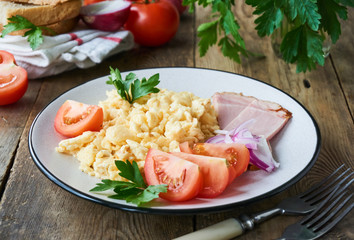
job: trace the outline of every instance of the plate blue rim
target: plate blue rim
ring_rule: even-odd
[[[264,194],[258,196],[254,198],[239,202],[212,207],[193,209],[188,209],[180,210],[182,209],[171,210],[143,207],[138,207],[116,203],[115,203],[91,196],[79,190],[73,188],[59,179],[44,166],[36,153],[32,143],[33,129],[38,119],[42,113],[48,106],[63,94],[71,90],[81,86],[96,79],[85,82],[66,91],[47,104],[37,115],[33,121],[30,128],[28,138],[28,145],[30,154],[34,162],[41,172],[50,180],[65,190],[79,197],[102,205],[108,207],[132,212],[163,215],[190,215],[212,213],[227,211],[233,208],[250,204],[275,195],[283,191],[296,183],[306,175],[308,171],[312,168],[316,161],[320,152],[321,144],[322,141],[319,127],[315,119],[305,107],[298,101],[290,95],[282,90],[267,83],[261,81],[257,79],[240,74],[226,71],[206,68],[188,67],[160,67],[156,68],[147,68],[128,71],[131,72],[145,70],[173,68],[182,69],[195,69],[211,71],[216,71],[240,76],[248,78],[269,86],[285,94],[296,102],[300,106],[304,109],[311,119],[315,128],[317,137],[317,141],[314,154],[306,167],[294,177],[280,186]]]

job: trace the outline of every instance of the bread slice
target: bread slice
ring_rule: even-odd
[[[52,31],[46,29],[42,29],[43,33],[43,35],[47,35],[49,36],[66,33],[71,31],[76,26],[79,19],[79,17],[75,17],[75,18],[64,20],[57,23],[41,26],[44,27],[51,29]],[[24,29],[24,30],[15,31],[8,34],[11,35],[18,35],[23,36],[28,29]],[[3,26],[4,25],[0,24],[0,33],[3,29]]]
[[[60,22],[67,19],[71,19],[76,17],[79,15],[82,4],[82,0],[72,0],[62,3],[55,5],[39,5],[23,4],[4,1],[0,0],[0,24],[5,25],[8,23],[8,18],[17,15],[24,17],[37,26],[43,26],[52,24]]]
[[[39,5],[55,5],[60,4],[71,0],[3,0],[1,1],[6,1],[18,3],[30,4]]]

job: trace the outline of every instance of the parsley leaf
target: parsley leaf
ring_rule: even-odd
[[[30,48],[31,46],[32,50],[35,50],[40,45],[44,42],[43,41],[42,30],[40,28],[36,27],[36,28],[30,30],[26,32],[25,32],[24,36],[28,36],[28,40],[30,44]]]
[[[116,194],[108,196],[108,197],[113,199],[126,200],[128,203],[127,198],[131,197],[130,198],[130,200],[134,198],[135,197],[139,196],[145,190],[138,188],[115,188],[114,191]]]
[[[297,61],[297,72],[305,72],[312,69],[316,68],[316,63],[317,63],[323,66],[324,64],[324,58],[322,48],[322,43],[323,39],[322,36],[305,25],[300,25],[299,27],[287,33],[284,38],[281,45],[280,49],[283,55],[284,60],[291,63]]]
[[[134,183],[119,181],[115,181],[107,179],[105,179],[101,181],[103,182],[101,183],[97,183],[95,188],[94,188],[89,191],[105,191],[107,190],[117,188],[115,187],[122,188],[127,188],[135,186],[135,184]]]
[[[89,191],[96,192],[112,190],[116,193],[107,197],[114,199],[126,200],[126,202],[136,204],[134,205],[140,206],[155,199],[159,197],[159,193],[163,192],[167,192],[167,186],[166,184],[146,186],[143,178],[139,170],[137,163],[134,160],[131,164],[128,160],[126,162],[118,160],[115,164],[120,172],[119,175],[125,178],[131,182],[107,180],[109,179],[102,180],[101,183],[97,183],[95,187]]]
[[[306,0],[308,1],[300,0],[288,0],[288,7],[290,11],[290,20],[294,20],[298,15],[300,23],[303,24],[307,23],[307,24],[312,30],[317,31],[319,27],[321,16],[318,12],[318,8],[316,4],[316,1],[312,0]]]
[[[139,206],[142,203],[144,203],[152,201],[154,199],[159,198],[159,193],[162,192],[166,192],[167,190],[167,185],[163,184],[165,185],[151,185],[146,188],[146,189],[136,196],[132,195],[128,196],[126,199],[127,202],[130,202],[134,204]]]
[[[200,55],[201,57],[205,55],[209,47],[217,43],[217,27],[218,21],[216,20],[211,22],[201,24],[198,28],[197,30],[198,34],[196,35],[200,38],[201,38],[198,44],[199,48]]]
[[[278,8],[273,0],[246,0],[246,3],[254,7],[256,7],[256,10],[252,13],[258,15],[262,15],[256,19],[255,22],[257,24],[256,29],[258,31],[258,35],[261,37],[272,34],[274,30],[280,26],[283,18],[283,15],[279,7]]]
[[[132,103],[139,98],[144,96],[150,93],[156,93],[160,91],[156,86],[159,84],[159,74],[154,75],[147,80],[144,78],[140,81],[134,73],[129,73],[123,81],[120,71],[118,69],[114,69],[110,66],[110,76],[108,81],[105,82],[115,86],[119,95],[130,103]]]
[[[227,9],[224,15],[223,22],[223,27],[225,30],[226,35],[231,34],[235,40],[235,44],[238,43],[240,44],[242,48],[239,49],[241,49],[245,48],[245,44],[243,40],[238,31],[241,28],[235,19],[235,18],[231,10]]]
[[[354,7],[354,0],[337,0],[335,1],[345,6]]]
[[[120,171],[119,175],[131,181],[132,182],[136,183],[136,186],[144,188],[146,188],[146,185],[140,173],[137,163],[134,160],[132,164],[128,161],[124,162],[125,161],[116,161],[115,164]]]
[[[157,86],[159,83],[159,74],[154,74],[156,75],[151,76],[147,81],[145,77],[140,81],[138,79],[134,80],[133,84],[131,84],[131,93],[133,97],[133,101],[150,93],[156,93],[160,91],[159,89],[154,86]]]
[[[29,30],[25,32],[24,37],[28,37],[28,39],[27,39],[30,44],[31,49],[34,50],[38,48],[43,42],[43,34],[42,29],[46,29],[52,32],[54,32],[52,30],[48,29],[48,28],[35,26],[35,25],[25,18],[19,15],[17,15],[10,18],[8,18],[9,23],[8,24],[4,26],[4,30],[2,32],[1,37],[3,37],[8,34],[15,31],[27,29]]]
[[[237,62],[241,62],[240,54],[247,56],[249,52],[246,50],[244,41],[239,33],[240,26],[236,20],[233,12],[231,9],[234,4],[234,0],[183,0],[183,5],[189,5],[189,11],[192,12],[195,10],[194,4],[196,3],[204,7],[211,5],[212,9],[212,18],[214,19],[209,22],[201,24],[197,30],[197,35],[200,39],[198,43],[200,56],[204,56],[210,47],[216,44],[221,47],[224,56],[228,57]]]
[[[220,46],[222,51],[223,55],[232,59],[237,62],[240,62],[241,60],[238,54],[238,46],[231,40],[227,37],[225,37],[220,40],[218,45]]]
[[[335,43],[338,39],[341,33],[341,28],[340,23],[337,17],[337,14],[341,19],[346,20],[347,18],[347,11],[346,7],[342,6],[341,6],[333,0],[318,0],[319,11],[320,13],[323,17],[323,21],[321,21],[321,25],[323,28],[331,37],[332,42]]]

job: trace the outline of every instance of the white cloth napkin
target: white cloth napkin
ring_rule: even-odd
[[[80,24],[75,30],[69,33],[62,34],[55,36],[44,36],[44,41],[37,49],[33,50],[30,47],[26,37],[7,35],[0,39],[0,49],[7,51],[13,54],[18,65],[26,69],[28,73],[28,78],[33,79],[54,75],[76,68],[89,68],[101,62],[106,58],[120,52],[134,48],[134,41],[133,36],[130,31],[122,30],[115,32],[107,32],[89,29]]]

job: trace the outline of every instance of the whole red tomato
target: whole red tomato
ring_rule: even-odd
[[[146,46],[159,46],[166,43],[175,36],[179,26],[179,14],[175,6],[169,2],[164,0],[155,0],[154,2],[142,1],[134,2],[131,7],[131,11],[128,19],[125,25],[126,29],[131,31],[134,36],[135,42],[141,45]]]

